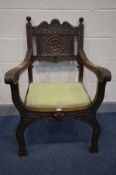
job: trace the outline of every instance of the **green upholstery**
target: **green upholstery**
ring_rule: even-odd
[[[82,107],[86,106],[91,103],[90,97],[88,95],[82,83],[31,83],[25,100],[25,104],[27,107],[36,108],[69,108],[78,107]]]

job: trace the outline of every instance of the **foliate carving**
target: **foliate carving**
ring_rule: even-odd
[[[22,115],[24,119],[25,118],[28,122],[29,119],[29,122],[32,118],[33,122],[35,119],[35,121],[39,119],[43,119],[41,120],[48,119],[54,120],[59,119],[80,119],[84,121],[88,120],[92,121],[93,120],[91,116],[94,116],[94,112],[91,111],[91,110],[88,110],[84,111],[62,111],[58,112],[60,111],[52,112],[41,112],[31,111],[27,111]]]
[[[67,34],[78,35],[78,27],[76,27],[72,26],[69,22],[66,21],[61,24],[59,20],[57,19],[52,19],[50,23],[49,23],[45,21],[44,21],[37,26],[32,27],[32,33],[35,35],[43,35],[58,34],[65,34],[65,35]]]
[[[61,37],[57,35],[53,35],[53,36],[48,37],[47,44],[47,48],[48,52],[52,53],[53,55],[57,55],[62,53],[64,51],[65,47],[64,39]]]

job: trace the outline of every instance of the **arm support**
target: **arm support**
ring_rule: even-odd
[[[87,68],[91,71],[96,74],[98,81],[97,85],[97,89],[96,94],[93,101],[91,105],[92,109],[93,107],[96,112],[97,110],[101,104],[104,98],[105,90],[106,82],[111,80],[111,75],[110,71],[105,68],[104,68],[97,66],[88,60],[88,59],[83,50],[79,50],[79,54],[81,63]]]
[[[111,80],[111,74],[109,70],[105,68],[97,66],[91,62],[90,62],[85,53],[82,49],[79,50],[80,62],[82,62],[83,65],[91,71],[96,74],[97,78],[98,78],[99,82],[106,82]]]
[[[25,58],[22,63],[18,66],[8,71],[5,75],[5,83],[8,84],[13,84],[11,83],[16,84],[17,84],[20,74],[32,63],[32,50],[31,49],[27,51]]]

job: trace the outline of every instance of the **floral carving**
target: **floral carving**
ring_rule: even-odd
[[[52,35],[54,36],[50,36],[47,41],[47,50],[51,53],[55,55],[61,54],[64,50],[65,46],[64,39],[61,37],[57,35]]]

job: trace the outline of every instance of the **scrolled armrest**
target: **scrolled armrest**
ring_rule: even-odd
[[[31,49],[27,51],[25,58],[22,63],[18,66],[12,69],[7,72],[6,71],[5,78],[5,83],[8,84],[14,83],[15,85],[17,83],[20,75],[32,62],[32,50]]]
[[[97,67],[99,74],[99,76],[101,81],[105,81],[106,82],[111,80],[111,73],[108,69],[98,66]]]
[[[83,65],[91,71],[96,74],[97,77],[100,82],[106,82],[111,80],[111,73],[108,69],[98,66],[94,64],[90,61],[89,60],[86,55],[84,51],[81,49],[79,51],[80,60]]]

